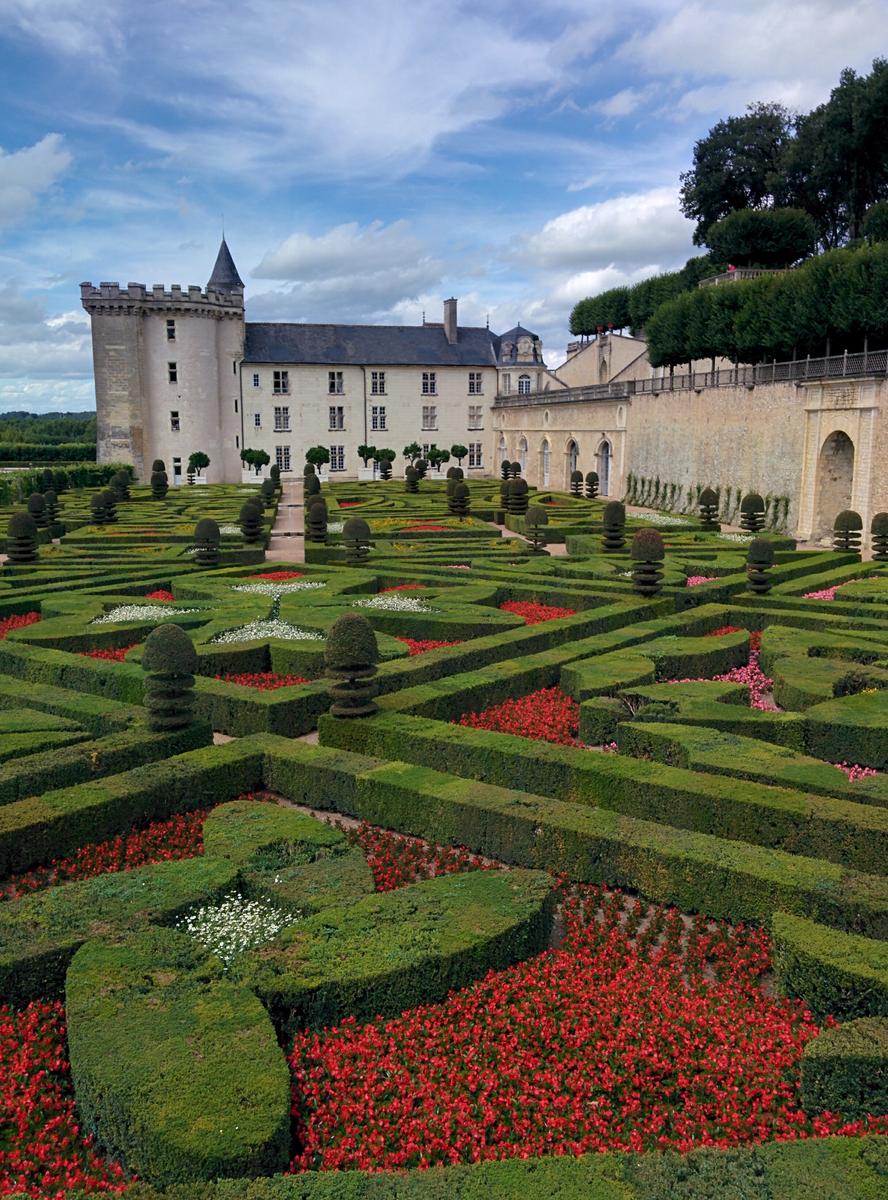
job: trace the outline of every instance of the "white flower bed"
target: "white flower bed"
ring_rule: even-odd
[[[224,631],[212,639],[213,644],[236,644],[273,638],[290,641],[323,641],[322,635],[276,619],[255,620],[238,628]]]
[[[271,940],[285,927],[294,923],[297,918],[267,901],[246,899],[238,893],[216,904],[206,905],[179,918],[175,926],[192,937],[228,965],[238,956]]]
[[[376,595],[367,599],[354,601],[354,606],[367,609],[400,612],[419,613],[429,614],[439,611],[413,597],[392,593]]]
[[[162,620],[181,615],[196,612],[196,609],[173,608],[168,606],[131,604],[118,606],[106,613],[93,619],[89,624],[111,624],[136,621]]]
[[[280,582],[268,581],[250,584],[234,585],[232,590],[239,592],[275,596],[308,590],[325,588],[327,583],[318,581],[306,581]]]
[[[690,523],[682,518],[659,513],[645,514],[639,513],[635,513],[630,515],[639,520],[662,526],[686,526]]]
[[[344,525],[344,521],[328,521],[327,526],[327,532],[330,533],[338,534],[343,532]]]
[[[719,534],[719,540],[727,541],[737,543],[745,544],[752,541],[754,535],[749,534],[729,533]]]
[[[235,524],[224,524],[219,527],[220,534],[225,535],[240,535],[242,531],[240,526]]]

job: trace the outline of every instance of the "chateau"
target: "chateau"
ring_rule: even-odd
[[[129,461],[144,479],[154,458],[164,459],[173,482],[183,482],[190,454],[200,449],[210,457],[209,480],[235,482],[252,476],[239,457],[243,449],[265,450],[283,473],[300,473],[306,449],[318,443],[329,448],[331,477],[363,478],[358,445],[389,446],[399,454],[394,470],[403,471],[402,446],[415,441],[425,449],[465,444],[468,477],[498,475],[501,459],[518,460],[531,486],[566,489],[572,470],[598,471],[601,495],[634,499],[689,512],[700,486],[718,487],[725,519],[735,511],[742,493],[753,489],[767,498],[771,522],[806,540],[822,540],[843,508],[859,511],[867,531],[873,513],[888,509],[888,358],[884,352],[745,367],[697,365],[684,376],[651,369],[643,339],[603,330],[589,341],[569,345],[567,361],[554,372],[545,365],[540,338],[520,325],[499,336],[487,328],[460,326],[457,299],[444,300],[442,321],[412,326],[252,323],[245,319],[244,286],[224,239],[206,288],[81,283],[81,302],[91,318],[97,407],[99,461]]]

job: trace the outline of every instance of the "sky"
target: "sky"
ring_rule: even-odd
[[[0,0],[0,411],[50,412],[95,407],[88,320],[78,301],[81,280],[206,285],[223,229],[246,286],[247,319],[398,324],[440,319],[444,297],[458,296],[460,321],[504,331],[518,322],[540,335],[551,367],[563,360],[570,308],[586,295],[681,265],[693,252],[692,227],[677,208],[678,176],[690,164],[693,145],[716,121],[758,101],[778,101],[803,112],[826,99],[843,66],[868,71],[874,55],[888,50],[888,2],[768,0],[625,0],[618,6],[591,5],[587,0],[335,0],[152,0]]]

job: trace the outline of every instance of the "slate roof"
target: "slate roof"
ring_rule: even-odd
[[[515,342],[519,337],[524,336],[532,338],[530,339],[538,340],[538,335],[527,329],[521,326],[520,322],[516,327],[500,336],[500,341],[508,341]]]
[[[477,327],[459,327],[457,344],[448,344],[442,325],[398,326],[246,322],[244,363],[273,363],[387,366],[385,365],[496,367],[500,339],[488,329]]]
[[[207,291],[222,292],[244,287],[225,239],[223,237],[211,276],[207,284]]]

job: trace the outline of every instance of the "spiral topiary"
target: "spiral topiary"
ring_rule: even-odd
[[[90,503],[93,522],[98,525],[112,523],[117,520],[116,507],[116,499],[113,492],[106,490],[92,496]]]
[[[665,556],[665,548],[662,536],[656,529],[641,529],[634,535],[630,549],[630,556],[632,560],[632,585],[635,592],[647,598],[657,595],[662,587],[662,563]]]
[[[38,560],[38,527],[32,516],[27,511],[13,513],[8,523],[6,553],[9,563],[16,565],[31,563]]]
[[[262,511],[259,506],[252,500],[248,500],[240,507],[239,522],[243,539],[249,544],[254,544],[264,540],[264,529]]]
[[[317,496],[321,493],[321,484],[319,479],[316,474],[306,475],[304,481],[304,496],[307,499]]]
[[[130,481],[130,476],[126,471],[122,470],[115,473],[110,482],[109,488],[113,493],[117,502],[122,502],[130,499],[129,485]]]
[[[419,474],[415,467],[408,466],[405,471],[405,490],[409,493],[413,494],[418,492],[418,486]]]
[[[465,519],[470,513],[470,493],[468,485],[463,481],[457,481],[454,488],[452,497],[450,499],[450,512],[461,520]]]
[[[521,516],[527,512],[529,503],[527,481],[520,477],[510,480],[508,498],[508,510],[511,514]]]
[[[501,463],[501,479],[505,481],[509,479],[511,475],[511,462],[505,458]]]
[[[533,505],[528,508],[525,520],[525,530],[530,539],[533,553],[544,553],[545,540],[543,531],[548,522],[548,515],[543,507],[537,505]]]
[[[610,501],[605,507],[602,514],[603,540],[603,548],[605,552],[614,552],[622,550],[625,545],[625,529],[626,515],[624,503],[618,501]]]
[[[521,464],[517,461],[512,461],[509,466],[509,476],[513,479],[519,477],[521,474]]]
[[[585,494],[587,499],[592,500],[597,498],[599,490],[599,477],[597,471],[589,471],[585,477]]]
[[[763,498],[754,492],[742,497],[740,508],[740,521],[741,527],[744,531],[754,533],[760,532],[764,528],[765,522],[765,504]]]
[[[774,561],[775,554],[773,544],[765,538],[754,538],[749,546],[747,554],[747,572],[749,588],[753,593],[761,595],[767,594],[771,590],[772,582],[769,573]]]
[[[45,491],[44,496],[45,507],[48,525],[51,525],[57,522],[59,514],[59,506],[57,494],[54,489],[50,488]]]
[[[718,532],[721,527],[718,519],[719,499],[717,494],[713,489],[706,487],[701,491],[698,501],[698,510],[701,528],[706,531]]]
[[[152,498],[156,500],[161,500],[165,498],[169,489],[169,483],[167,474],[165,470],[157,470],[152,472],[150,479],[151,491]]]
[[[156,732],[164,732],[185,727],[191,723],[193,713],[195,673],[198,657],[193,643],[183,629],[175,624],[163,624],[154,629],[146,639],[142,657],[142,667],[146,674],[145,685],[145,704],[149,729]]]
[[[375,679],[379,655],[375,632],[371,624],[362,614],[348,612],[342,615],[331,626],[326,640],[324,657],[332,715],[336,717],[352,718],[369,716],[377,711],[375,699],[379,689]]]
[[[153,461],[151,469],[152,473],[157,472],[166,472],[165,461],[158,458]]]
[[[220,557],[220,531],[217,522],[210,518],[201,518],[196,525],[194,534],[195,546],[194,562],[201,567],[214,568],[219,565]]]
[[[27,509],[30,515],[39,529],[47,528],[49,524],[49,518],[47,514],[45,496],[41,493],[36,492],[29,495],[27,502]]]
[[[326,544],[327,538],[328,512],[326,502],[323,497],[316,497],[309,506],[308,515],[308,541],[319,544]]]
[[[570,479],[570,493],[576,497],[581,497],[583,493],[583,484],[584,480],[583,473],[577,469],[571,472]]]
[[[368,556],[370,543],[370,529],[365,519],[358,517],[351,517],[345,523],[343,529],[343,537],[346,553],[346,562],[350,565],[359,566],[366,562]]]
[[[833,547],[835,551],[854,552],[860,552],[863,524],[862,519],[858,513],[852,510],[842,510],[835,519],[834,526]]]
[[[871,534],[872,556],[874,561],[881,562],[888,561],[888,512],[879,512],[873,517],[871,525]]]

